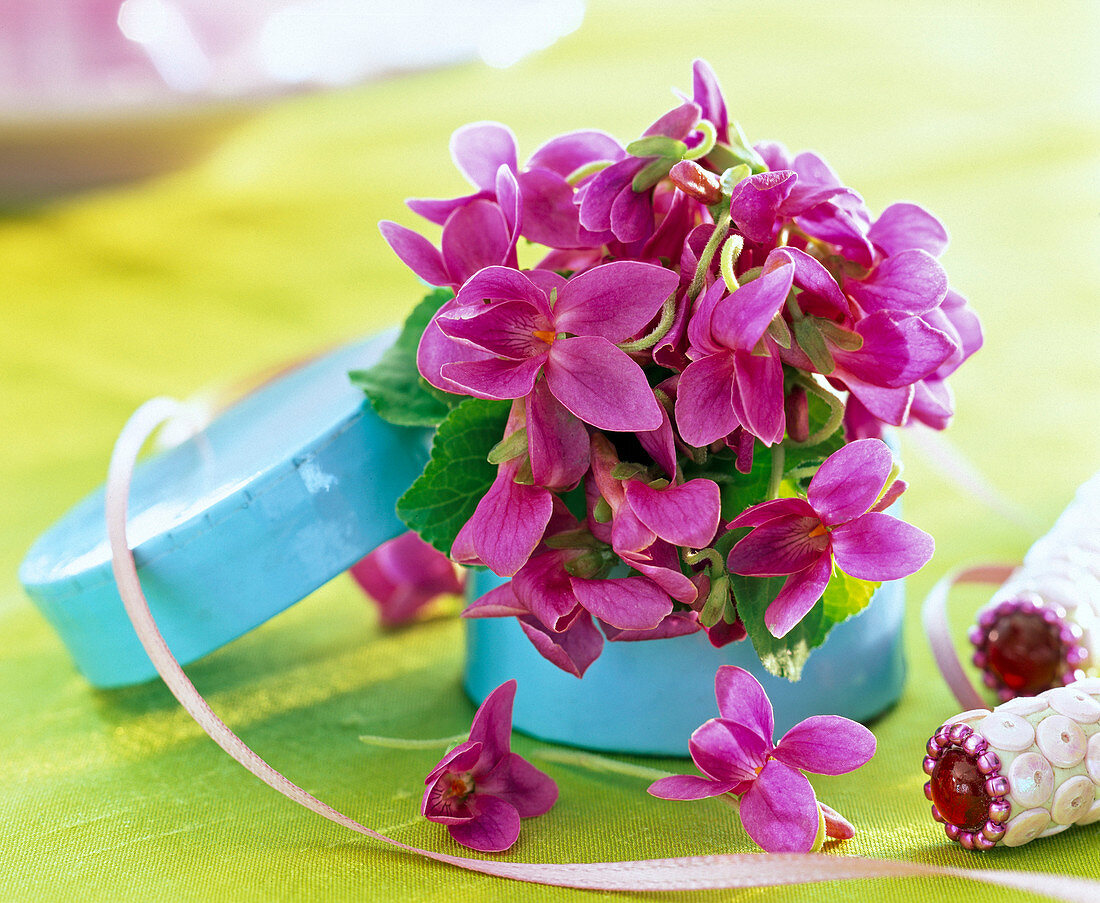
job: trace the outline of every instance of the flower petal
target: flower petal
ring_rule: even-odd
[[[521,361],[495,359],[460,361],[443,365],[440,370],[441,378],[466,393],[480,398],[501,400],[523,398],[533,390],[536,379],[547,358],[544,353]]]
[[[481,757],[483,745],[480,741],[467,740],[447,752],[425,779],[425,784],[430,785],[445,773],[458,773],[467,772],[473,769]],[[422,813],[427,815],[425,808],[431,801],[426,793],[422,805]]]
[[[833,352],[840,378],[847,378],[848,374],[875,385],[894,388],[907,386],[931,374],[961,351],[949,334],[933,326],[920,316],[903,316],[880,311],[863,318],[856,326],[855,331],[863,341],[861,349],[851,352],[837,349]],[[932,311],[924,316],[935,315],[938,311]]]
[[[825,551],[814,564],[788,578],[783,587],[765,611],[765,624],[770,633],[777,638],[783,637],[793,629],[811,609],[824,592],[832,573],[832,556]]]
[[[746,509],[729,523],[729,528],[755,527],[782,516],[816,517],[816,512],[808,503],[800,498],[780,498],[759,503]]]
[[[739,419],[746,430],[759,438],[765,445],[770,446],[782,441],[786,427],[783,387],[783,369],[780,357],[769,354],[762,356],[739,350],[735,354],[737,371],[734,400],[734,407]]]
[[[725,665],[718,669],[715,681],[715,690],[719,711],[723,720],[737,723],[754,731],[770,743],[774,728],[773,709],[765,691],[753,675],[740,667]]]
[[[771,238],[778,210],[793,188],[797,178],[795,172],[779,170],[760,173],[742,181],[733,189],[730,204],[731,217],[739,229],[749,241],[764,243]]]
[[[729,351],[721,351],[691,362],[681,375],[678,385],[675,407],[676,424],[685,443],[694,447],[702,447],[729,434],[740,425],[733,406],[734,379],[736,370],[734,354]]]
[[[552,139],[541,146],[531,155],[527,165],[528,169],[548,169],[565,179],[582,166],[592,162],[607,160],[618,161],[624,157],[624,152],[617,141],[607,133],[596,130],[578,130]]]
[[[918,314],[935,308],[943,301],[948,288],[946,274],[941,264],[925,250],[911,249],[886,258],[863,280],[847,280],[845,286],[848,293],[869,313],[879,310],[897,310]]]
[[[706,775],[719,781],[740,782],[754,780],[760,767],[765,764],[766,758],[771,749],[770,738],[764,739],[755,730],[735,722],[722,719],[710,719],[694,731],[689,742],[689,749],[696,766]]]
[[[412,230],[390,221],[380,221],[379,229],[384,239],[397,256],[418,276],[433,286],[443,286],[457,284],[463,280],[453,280],[445,266],[442,254],[432,245],[430,241]]]
[[[585,609],[598,618],[620,629],[653,629],[672,611],[672,602],[669,596],[646,577],[635,576],[623,578],[585,579],[573,577],[571,581],[576,598]]]
[[[489,591],[470,604],[462,611],[461,616],[467,618],[498,617],[517,617],[528,614],[528,609],[516,598],[511,580]]]
[[[948,237],[946,230],[939,220],[919,206],[911,203],[901,202],[888,206],[871,227],[868,233],[870,240],[888,257],[913,248],[921,249],[938,258],[947,247]]]
[[[553,633],[531,618],[521,618],[519,622],[521,628],[536,649],[542,656],[562,670],[581,679],[587,669],[599,656],[605,640],[587,613],[583,613],[572,621],[568,629],[559,633]]]
[[[578,483],[588,469],[590,444],[588,433],[584,425],[551,394],[545,380],[539,380],[527,400],[526,419],[528,446],[534,483],[551,489],[570,488]]]
[[[693,775],[676,775],[659,779],[649,786],[648,791],[653,796],[668,800],[696,800],[718,796],[733,790],[739,783],[735,781],[717,781]]]
[[[661,490],[654,489],[639,480],[629,480],[625,485],[625,494],[627,502],[641,521],[659,537],[674,545],[698,548],[708,546],[714,537],[720,518],[720,493],[717,484],[710,480],[699,478],[677,486],[672,484]]]
[[[546,295],[524,274],[515,269],[503,266],[489,266],[477,272],[466,281],[458,291],[453,305],[448,306],[448,310],[465,307],[480,308],[487,302],[506,300],[525,301],[533,305],[550,321],[553,317]]]
[[[757,527],[733,546],[728,557],[728,568],[733,573],[748,576],[772,576],[794,574],[814,564],[822,554],[827,553],[830,537],[823,531],[815,537],[810,534],[820,526],[819,518],[796,515],[785,515],[773,519]]]
[[[884,442],[877,439],[863,439],[849,443],[828,457],[811,480],[807,492],[807,500],[825,523],[830,526],[846,522],[867,512],[875,502],[884,486],[893,466],[893,455]]]
[[[443,391],[460,394],[468,394],[467,390],[442,376],[442,369],[450,363],[491,360],[492,356],[463,342],[450,338],[439,329],[438,316],[429,322],[422,335],[417,350],[417,367],[419,372],[430,384]],[[454,299],[446,303],[453,306]],[[440,311],[448,309],[446,305]]]
[[[460,823],[448,825],[447,829],[454,840],[467,847],[484,852],[501,852],[511,847],[518,838],[520,829],[520,817],[515,807],[502,799],[492,796],[484,796],[475,794],[472,799],[476,814],[471,820]]]
[[[532,817],[540,815],[549,810],[558,798],[558,787],[552,778],[515,753],[509,753],[486,775],[477,780],[476,791],[478,795],[485,794],[501,799],[511,804],[522,817]]]
[[[558,549],[533,556],[517,573],[512,581],[516,597],[527,610],[550,631],[560,632],[573,620],[578,603],[573,591],[568,572],[564,570],[565,554]]]
[[[523,361],[547,352],[551,343],[537,334],[552,332],[553,324],[533,305],[525,301],[508,300],[478,308],[459,308],[440,315],[435,319],[442,332],[452,338],[510,361]]]
[[[701,628],[698,622],[696,612],[674,612],[664,618],[658,627],[648,630],[621,630],[603,622],[600,626],[609,642],[623,642],[646,641],[686,635],[698,632]]]
[[[469,735],[470,741],[480,742],[483,746],[481,758],[478,763],[484,767],[478,771],[484,773],[490,771],[501,758],[509,754],[512,725],[512,712],[517,683],[516,679],[510,679],[497,687],[485,698],[473,717]]]
[[[612,210],[618,196],[624,191],[632,191],[631,186],[634,176],[647,164],[644,159],[627,157],[598,172],[587,185],[579,208],[579,220],[583,227],[594,232],[606,232],[612,228]]]
[[[767,763],[756,780],[742,798],[740,808],[740,817],[745,830],[760,847],[768,852],[807,853],[812,849],[818,833],[819,819],[816,797],[812,788],[805,776],[781,762],[773,760]]]
[[[462,284],[482,268],[505,264],[510,245],[510,236],[504,214],[496,203],[488,200],[478,200],[455,211],[448,218],[443,228],[441,239],[442,256],[452,283]]]
[[[489,490],[482,498],[463,530],[482,562],[500,576],[512,576],[526,563],[541,539],[553,510],[553,503],[550,492],[544,488],[521,484],[514,481],[517,465],[511,462],[499,467],[497,476]]]
[[[920,529],[884,513],[871,512],[833,530],[832,535],[833,551],[838,565],[850,576],[870,580],[887,580],[898,579],[914,573],[930,560],[934,551],[934,542],[931,536]]]
[[[678,288],[678,276],[672,271],[653,264],[624,260],[598,266],[572,277],[558,295],[554,313],[557,330],[581,336],[601,336],[613,342],[623,341],[634,335],[654,318],[667,298]]]
[[[714,308],[711,321],[711,331],[715,338],[727,347],[752,351],[774,317],[782,307],[793,284],[795,265],[788,256],[780,253],[769,254],[761,275],[720,300]]]
[[[636,431],[657,429],[661,424],[660,407],[639,365],[626,354],[606,339],[598,336],[584,336],[557,340],[551,348],[546,363],[546,377],[550,390],[563,405],[582,420],[598,428],[615,431]]]
[[[456,130],[451,136],[450,147],[452,158],[459,169],[476,187],[488,191],[495,190],[497,169],[504,164],[514,171],[518,168],[516,142],[515,136],[508,127],[496,122],[482,121],[467,124]]]
[[[851,313],[849,305],[836,281],[822,263],[802,250],[791,247],[784,247],[772,252],[777,255],[784,255],[795,264],[795,284],[807,292],[824,302],[833,313],[848,318]]]
[[[538,169],[518,174],[518,180],[523,209],[523,235],[532,242],[558,249],[582,247],[584,243],[580,241],[578,211],[573,202],[574,190],[562,177],[548,170]]]
[[[847,773],[865,764],[874,754],[877,743],[872,732],[862,725],[838,715],[816,715],[801,721],[788,731],[780,741],[773,754],[779,760],[791,766],[817,774],[834,775]]]

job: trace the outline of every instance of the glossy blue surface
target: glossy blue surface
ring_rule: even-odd
[[[905,672],[901,633],[905,600],[902,580],[882,585],[865,611],[834,628],[821,648],[812,653],[799,682],[792,683],[765,672],[748,640],[715,650],[702,633],[656,641],[605,643],[603,653],[580,680],[556,667],[540,656],[513,618],[470,620],[467,624],[468,650],[464,687],[478,704],[500,683],[514,676],[518,682],[513,722],[516,729],[548,741],[599,750],[658,755],[688,755],[688,737],[701,723],[718,715],[714,692],[714,674],[722,664],[738,665],[753,673],[765,688],[775,708],[776,738],[797,722],[813,714],[839,714],[865,722],[896,702],[902,691]],[[479,571],[469,589],[472,599],[501,582],[493,574]]]
[[[395,338],[391,333],[337,350],[274,381],[225,411],[197,438],[145,461],[135,470],[130,505],[129,537],[150,607],[170,648],[184,664],[200,657],[272,617],[352,565],[366,553],[404,530],[394,511],[395,501],[419,474],[427,458],[427,432],[395,427],[377,418],[346,372],[372,364]],[[128,621],[111,574],[104,520],[104,500],[102,488],[75,507],[33,545],[19,571],[24,588],[63,638],[82,673],[96,686],[111,687],[136,683],[156,676]]]

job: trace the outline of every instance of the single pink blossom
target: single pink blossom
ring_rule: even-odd
[[[468,740],[448,752],[425,780],[426,789],[422,799],[421,812],[429,820],[446,825],[451,836],[462,845],[484,852],[501,852],[511,847],[518,838],[521,818],[537,816],[547,812],[557,799],[558,789],[553,779],[510,750],[512,708],[517,684],[514,678],[497,687],[485,700],[474,715]]]
[[[420,610],[439,595],[461,593],[464,586],[454,566],[445,556],[426,543],[413,532],[408,532],[383,544],[367,555],[350,569],[351,575],[366,593],[378,603],[382,625],[389,627],[412,620]]]
[[[882,511],[906,488],[901,480],[887,486],[893,463],[891,451],[880,439],[863,439],[848,444],[826,459],[809,484],[806,498],[781,498],[754,505],[733,519],[728,526],[755,528],[732,548],[727,563],[732,573],[750,576],[790,576],[765,613],[765,623],[772,635],[783,637],[808,613],[827,587],[834,563],[852,577],[875,581],[897,579],[912,574],[930,560],[935,546],[930,535]]]
[[[715,689],[720,717],[707,721],[692,734],[689,745],[691,756],[703,776],[679,775],[659,779],[649,787],[649,793],[665,800],[693,800],[729,794],[740,798],[739,812],[744,829],[760,847],[769,852],[807,852],[814,848],[819,829],[819,806],[813,789],[802,771],[828,775],[845,774],[863,765],[873,756],[877,743],[869,729],[838,715],[816,715],[802,721],[785,734],[777,745],[773,743],[774,718],[771,703],[758,681],[744,669],[722,665],[716,674]],[[827,809],[826,829],[829,836],[853,836],[849,825]]]

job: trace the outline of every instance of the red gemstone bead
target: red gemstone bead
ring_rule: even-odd
[[[931,776],[932,801],[947,822],[970,831],[980,829],[987,820],[991,798],[985,788],[986,776],[982,774],[974,760],[960,749],[952,748],[943,753],[937,763]]]
[[[1037,613],[1017,611],[998,616],[988,633],[986,649],[989,669],[1010,689],[1020,695],[1032,695],[1061,684],[1060,676],[1064,666],[1064,648],[1056,625],[1048,623]]]

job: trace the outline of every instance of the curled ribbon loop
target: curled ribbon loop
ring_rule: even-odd
[[[123,428],[112,454],[106,490],[106,521],[114,574],[121,599],[141,643],[167,687],[200,727],[232,758],[279,793],[323,817],[356,832],[420,856],[471,871],[538,884],[602,890],[673,891],[762,887],[881,877],[957,877],[1030,892],[1074,903],[1093,903],[1100,898],[1100,882],[1042,873],[959,869],[905,862],[814,854],[735,854],[603,863],[530,863],[484,860],[453,856],[408,845],[370,829],[312,796],[267,763],[221,721],[187,677],[160,634],[141,587],[135,562],[127,540],[127,510],[131,477],[140,448],[160,424],[180,414],[180,403],[168,398],[154,398],[140,407]]]

